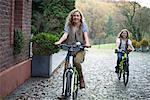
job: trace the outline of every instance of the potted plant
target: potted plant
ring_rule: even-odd
[[[13,46],[14,46],[13,50],[13,54],[16,55],[20,54],[25,44],[24,43],[24,39],[23,32],[19,29],[15,29],[14,32],[14,42]]]
[[[54,45],[54,41],[55,43],[58,39],[58,37],[52,34],[48,33],[40,33],[38,34],[33,36],[31,40],[32,44],[33,42],[32,48],[33,58],[32,56],[32,61],[31,76],[49,77],[50,77],[51,73],[52,65],[52,54],[53,54],[59,51],[58,47]]]
[[[148,45],[148,40],[143,38],[140,42],[142,50],[142,52],[148,51],[148,47],[149,43]]]
[[[137,42],[135,46],[135,50],[137,51],[141,51],[140,50],[141,45],[140,42]]]
[[[132,39],[132,44],[135,49],[136,47],[137,41],[134,39]]]

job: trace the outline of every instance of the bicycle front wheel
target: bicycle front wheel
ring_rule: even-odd
[[[119,72],[117,73],[119,81],[121,79],[122,71],[119,67]]]
[[[65,93],[65,97],[66,99],[71,96],[71,84],[72,74],[69,70],[66,74],[66,84],[65,82],[66,86]]]
[[[126,64],[124,67],[124,71],[123,75],[124,85],[126,86],[128,82],[129,78],[129,73],[128,66]]]
[[[78,89],[79,85],[78,87],[79,84],[78,81],[79,83],[79,78],[78,73],[75,73],[74,80],[73,93],[73,100],[76,100],[77,99]]]

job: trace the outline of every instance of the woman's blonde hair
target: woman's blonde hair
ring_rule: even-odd
[[[81,23],[83,23],[85,19],[82,12],[78,9],[75,9],[71,11],[68,15],[66,19],[66,21],[65,25],[67,25],[68,26],[73,24],[72,19],[72,17],[75,12],[79,12],[81,17],[81,21],[80,19]]]
[[[117,38],[118,36],[118,38],[122,38],[121,34],[124,32],[128,33],[127,34],[127,38],[129,39],[131,35],[131,33],[126,29],[122,29],[118,34]]]

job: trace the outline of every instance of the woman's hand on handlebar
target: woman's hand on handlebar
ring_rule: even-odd
[[[54,43],[56,44],[54,45],[57,45],[62,44],[58,41]]]
[[[91,48],[91,45],[87,43],[83,46],[87,48]]]

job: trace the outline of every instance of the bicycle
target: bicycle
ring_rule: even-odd
[[[62,92],[63,90],[62,94],[66,100],[73,100],[77,99],[78,90],[79,84],[79,75],[77,70],[75,66],[73,66],[73,59],[74,53],[85,49],[83,48],[86,46],[81,45],[79,42],[74,45],[60,44],[58,45],[60,48],[68,51],[68,53],[66,57],[66,61],[68,62],[67,66],[63,74],[63,87]]]
[[[123,73],[123,80],[125,87],[127,85],[129,78],[129,65],[128,56],[129,52],[128,51],[120,50],[115,50],[115,53],[121,53],[122,55],[122,59],[119,65],[119,73],[117,73],[118,79],[120,80]]]

